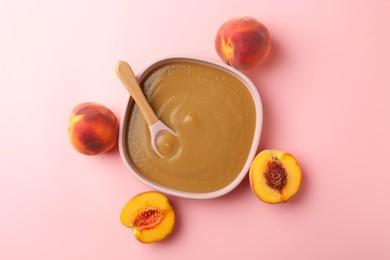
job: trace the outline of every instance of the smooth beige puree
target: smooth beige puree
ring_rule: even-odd
[[[127,143],[128,153],[131,163],[141,175],[153,182],[176,190],[199,193],[216,191],[228,185],[238,176],[246,161],[251,148],[255,127],[255,106],[250,92],[242,82],[226,72],[209,66],[192,63],[182,62],[166,64],[154,70],[147,75],[141,84],[147,98],[159,118],[175,132],[177,136],[167,135],[160,136],[157,141],[157,146],[163,158],[159,157],[152,149],[149,130],[137,106],[132,106],[127,131]]]

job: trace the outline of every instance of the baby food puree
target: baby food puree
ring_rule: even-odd
[[[159,157],[152,149],[149,129],[137,106],[133,104],[130,109],[130,118],[125,126],[127,135],[125,140],[128,157],[134,167],[140,175],[154,183],[176,190],[198,193],[211,192],[221,189],[231,183],[240,173],[249,155],[254,136],[256,116],[255,106],[251,94],[245,85],[237,78],[222,70],[204,65],[188,62],[174,62],[160,66],[148,73],[141,84],[145,94],[157,116],[176,133],[176,136],[170,135],[161,136],[158,140],[157,147],[164,157]]]

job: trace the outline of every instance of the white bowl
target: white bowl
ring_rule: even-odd
[[[165,64],[175,62],[189,62],[204,65],[222,70],[232,75],[241,81],[247,88],[251,94],[254,102],[256,114],[255,121],[255,129],[251,148],[243,168],[236,178],[226,186],[221,189],[215,191],[204,193],[196,193],[177,190],[160,185],[149,180],[139,173],[137,171],[132,165],[127,153],[126,144],[126,125],[131,115],[130,108],[132,104],[133,100],[130,95],[123,109],[120,123],[119,140],[119,149],[122,160],[126,167],[133,175],[137,179],[148,186],[154,189],[164,193],[180,197],[195,199],[207,199],[219,197],[231,191],[236,187],[237,187],[247,174],[254,157],[258,148],[261,133],[263,117],[263,111],[260,96],[254,84],[243,74],[230,66],[223,63],[208,59],[190,56],[179,56],[177,57],[168,57],[155,61],[137,76],[138,81],[140,82],[154,69]]]

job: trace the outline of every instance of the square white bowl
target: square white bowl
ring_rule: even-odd
[[[132,164],[127,153],[126,134],[126,130],[128,122],[131,116],[131,107],[134,102],[130,95],[124,106],[120,123],[119,138],[119,149],[122,160],[126,167],[132,174],[137,179],[148,186],[158,191],[175,196],[193,199],[207,199],[219,197],[233,190],[244,178],[248,172],[259,145],[263,119],[263,112],[261,100],[258,91],[252,81],[241,72],[226,64],[212,60],[198,57],[188,56],[177,56],[173,57],[167,57],[156,61],[149,65],[145,70],[138,74],[137,78],[138,82],[142,82],[145,77],[153,70],[160,66],[174,62],[188,62],[208,66],[229,73],[238,79],[246,86],[252,97],[254,102],[256,115],[255,118],[255,129],[251,148],[243,168],[234,180],[226,186],[218,190],[205,193],[195,193],[172,189],[151,181],[138,172]]]

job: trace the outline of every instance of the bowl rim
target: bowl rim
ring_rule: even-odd
[[[208,199],[220,197],[230,192],[238,186],[246,176],[250,169],[250,167],[258,149],[262,129],[263,119],[263,110],[261,98],[257,88],[249,78],[241,72],[226,64],[212,59],[197,56],[187,55],[182,55],[178,56],[168,56],[157,59],[149,64],[136,76],[138,81],[141,82],[148,73],[157,67],[172,62],[190,62],[204,65],[220,69],[238,78],[247,88],[253,99],[255,107],[255,129],[251,148],[246,161],[241,171],[231,183],[224,187],[215,191],[203,193],[198,193],[182,191],[166,187],[162,185],[153,182],[144,177],[133,168],[128,159],[125,146],[126,124],[129,115],[128,110],[131,101],[133,102],[130,94],[128,92],[122,111],[120,122],[118,140],[118,144],[120,156],[126,168],[130,171],[132,175],[142,183],[158,191],[178,197],[193,199]]]

